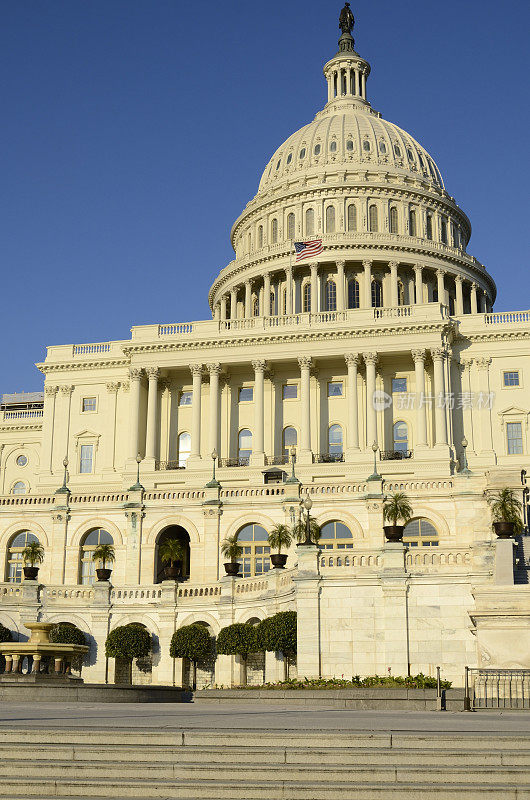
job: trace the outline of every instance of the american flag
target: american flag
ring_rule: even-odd
[[[318,255],[323,252],[323,248],[322,239],[313,240],[304,242],[294,242],[295,251],[296,253],[296,262]]]

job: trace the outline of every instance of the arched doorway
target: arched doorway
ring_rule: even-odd
[[[171,525],[164,529],[158,536],[156,548],[155,573],[155,582],[159,583],[165,579],[165,570],[166,564],[163,563],[160,556],[160,548],[161,544],[169,539],[176,539],[182,544],[184,551],[184,555],[181,573],[181,579],[188,580],[190,573],[190,537],[186,530],[180,525]]]

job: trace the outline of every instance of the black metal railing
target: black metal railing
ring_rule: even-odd
[[[326,454],[314,454],[313,459],[314,463],[333,463],[344,462],[344,453],[328,453]]]
[[[281,465],[286,465],[290,463],[290,458],[285,455],[281,456],[266,456],[265,460],[266,466]]]
[[[182,464],[178,461],[155,461],[155,470],[173,470],[186,469],[185,464]]]
[[[219,458],[219,467],[241,467],[249,465],[250,457],[240,457],[236,458]]]
[[[471,668],[465,667],[465,709],[471,711],[486,709],[530,709],[530,669],[509,669]]]
[[[387,451],[380,451],[380,459],[383,461],[408,459],[412,458],[413,452],[412,450],[391,450]]]

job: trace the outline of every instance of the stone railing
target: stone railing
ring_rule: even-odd
[[[383,562],[381,550],[361,553],[353,550],[338,549],[322,550],[319,557],[321,572],[325,573],[329,570],[346,569],[363,569],[375,571],[381,567]]]
[[[10,495],[0,496],[0,506],[35,506],[54,505],[56,498],[52,495],[29,495]]]
[[[253,594],[261,594],[268,590],[269,586],[267,572],[263,576],[258,577],[238,579],[235,583],[234,588],[234,595],[243,595],[247,596]]]
[[[193,584],[183,583],[178,586],[178,599],[202,599],[215,597],[219,597],[221,594],[221,585],[217,583],[203,584]]]
[[[43,417],[43,409],[28,409],[24,410],[15,410],[11,411],[7,410],[0,412],[0,422],[27,420],[41,420]]]
[[[505,312],[501,312],[489,313],[484,315],[484,321],[486,325],[494,325],[517,324],[530,322],[530,311]]]
[[[0,605],[7,604],[17,603],[21,601],[23,593],[22,583],[13,583],[5,582],[0,584]]]
[[[436,547],[432,548],[411,548],[406,555],[406,563],[407,569],[414,573],[418,571],[438,571],[442,568],[446,568],[450,570],[454,568],[467,568],[471,565],[472,555],[470,550],[465,548],[445,548]]]
[[[150,586],[120,587],[112,589],[110,593],[110,600],[113,605],[137,605],[152,604],[160,602],[162,595],[162,588],[160,584]]]
[[[50,605],[56,604],[79,605],[85,605],[91,603],[94,598],[94,588],[89,585],[73,585],[69,586],[61,585],[45,585],[41,591],[41,602]]]

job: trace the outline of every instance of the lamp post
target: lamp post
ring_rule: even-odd
[[[140,466],[142,459],[141,453],[137,453],[136,459],[137,467],[137,477],[136,484],[130,487],[130,491],[138,491],[144,489],[140,482]]]
[[[463,467],[461,471],[461,474],[468,476],[472,474],[470,469],[468,467],[467,456],[467,452],[468,442],[465,436],[462,441],[463,455]]]
[[[69,463],[68,456],[63,459],[64,474],[62,486],[57,490],[57,493],[68,494],[70,490],[67,485],[68,473],[67,469]]]
[[[313,504],[309,496],[307,496],[303,503],[306,512],[305,529],[305,540],[301,544],[304,546],[311,546],[315,543],[311,540],[310,521],[310,511]]]
[[[296,449],[293,444],[290,449],[290,453],[291,459],[292,469],[290,477],[284,482],[287,484],[298,484],[301,482],[296,478],[295,473]]]
[[[372,449],[374,456],[374,469],[372,474],[368,477],[367,481],[378,481],[381,479],[381,475],[377,471],[377,453],[379,448],[377,443],[375,440],[372,445]]]
[[[206,484],[206,488],[219,488],[220,484],[216,477],[216,461],[218,457],[217,449],[214,449],[211,454],[212,461],[213,465],[212,479]]]

